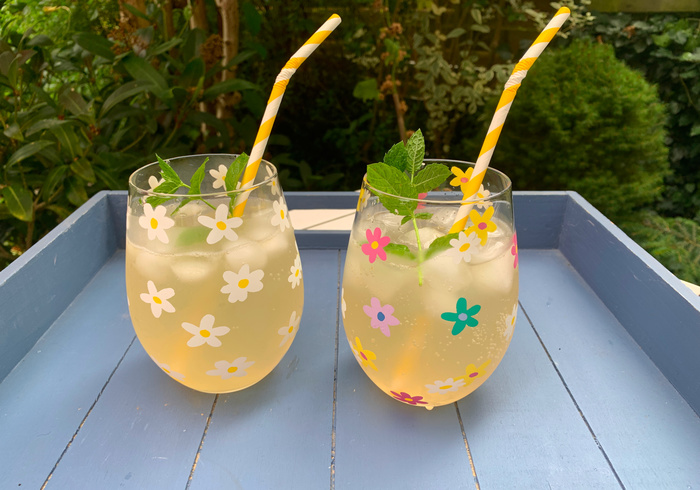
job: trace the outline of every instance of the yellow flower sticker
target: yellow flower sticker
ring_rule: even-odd
[[[355,345],[349,344],[355,357],[361,365],[370,367],[376,371],[378,370],[376,366],[372,361],[376,359],[376,354],[369,350],[363,348],[361,343],[359,337],[355,337]]]
[[[465,171],[463,171],[454,165],[450,170],[456,176],[450,181],[450,185],[455,186],[460,186],[461,192],[466,193],[468,183],[471,178],[473,172],[473,168],[469,168]]]
[[[454,379],[459,380],[463,380],[465,383],[465,385],[468,385],[478,378],[482,377],[484,374],[491,361],[492,360],[488,360],[477,368],[474,364],[469,364],[466,368],[466,374],[463,376]]]
[[[465,230],[466,234],[468,235],[473,232],[479,237],[481,246],[483,246],[487,243],[488,237],[488,233],[496,231],[497,226],[491,219],[494,213],[495,209],[494,207],[490,207],[481,215],[475,210],[470,210],[469,217],[473,224]]]

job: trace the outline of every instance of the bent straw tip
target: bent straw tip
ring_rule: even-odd
[[[334,13],[334,14],[331,15],[328,20],[335,19],[337,19],[342,20],[339,15]]]
[[[572,13],[568,7],[561,7],[557,12],[555,15],[568,14]]]

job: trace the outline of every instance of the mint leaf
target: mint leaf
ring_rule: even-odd
[[[408,164],[407,169],[411,175],[411,182],[415,174],[420,168],[423,162],[425,154],[425,145],[424,138],[420,129],[419,129],[408,139],[406,146],[408,157]]]
[[[384,251],[397,256],[406,257],[414,261],[415,256],[410,250],[408,246],[402,244],[390,243],[384,247]]]
[[[176,182],[184,185],[184,184],[178,175],[170,165],[160,157],[156,155],[157,160],[159,165],[161,169],[161,174],[165,181]]]
[[[428,249],[425,254],[424,259],[426,260],[437,253],[446,250],[451,247],[450,241],[459,237],[459,232],[439,237],[434,240],[430,245]]]
[[[434,163],[426,166],[416,174],[413,180],[413,185],[416,189],[418,193],[425,193],[432,190],[444,182],[452,173],[448,167],[438,163]]]
[[[175,193],[180,186],[178,183],[166,180],[155,188],[153,191],[158,193],[167,194],[171,194]],[[155,196],[150,196],[146,198],[146,202],[150,204],[154,207],[164,203],[174,198],[175,197]]]
[[[188,194],[201,194],[201,184],[205,176],[205,166],[209,159],[208,156],[201,165],[193,175],[190,181],[190,186]]]
[[[227,173],[224,180],[225,184],[226,191],[230,192],[236,190],[236,186],[240,178],[240,177],[248,163],[250,157],[245,153],[241,153],[228,168]]]
[[[189,185],[188,195],[194,195],[201,194],[201,184],[205,176],[205,166],[209,159],[208,156],[201,165],[193,175],[190,181],[190,187]],[[183,199],[177,207],[170,215],[173,215],[181,208],[188,203],[197,200],[202,200],[206,204],[213,208],[214,207],[201,197],[195,198],[187,198]]]
[[[175,241],[176,246],[185,247],[192,245],[201,243],[205,241],[208,235],[211,230],[205,227],[196,226],[198,227],[190,227],[183,229],[181,233],[177,237]]]
[[[425,213],[418,213],[413,216],[417,219],[428,219],[432,218],[433,214],[431,213],[427,213],[427,212]]]
[[[179,187],[181,187],[179,183],[171,181],[166,180],[153,189],[153,192],[165,194],[172,194],[176,192]]]
[[[403,143],[399,142],[392,147],[384,156],[384,163],[396,168],[403,172],[406,168],[408,164],[408,153]]]
[[[402,199],[394,196],[399,196],[411,199],[417,199],[417,193],[411,184],[407,176],[402,172],[396,168],[384,163],[369,164],[367,170],[367,180],[370,185],[377,190],[392,195],[378,194],[377,196],[387,210],[395,214],[402,215],[406,215],[411,214],[418,204],[415,201]]]

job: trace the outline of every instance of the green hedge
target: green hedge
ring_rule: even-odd
[[[568,189],[577,191],[614,221],[626,218],[643,207],[652,204],[661,195],[663,179],[668,172],[667,149],[664,143],[664,107],[660,102],[655,88],[638,73],[616,59],[612,47],[576,40],[569,47],[544,53],[530,71],[512,106],[494,155],[493,165],[504,170],[513,179],[515,189]]]

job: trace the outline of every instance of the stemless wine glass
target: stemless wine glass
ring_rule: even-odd
[[[275,367],[289,348],[298,329],[303,307],[303,283],[300,257],[275,167],[263,160],[247,197],[245,208],[241,216],[234,216],[233,207],[246,197],[239,192],[226,192],[225,175],[237,155],[218,154],[186,156],[170,159],[169,164],[186,184],[206,159],[204,177],[199,194],[162,194],[153,190],[160,182],[160,169],[157,163],[149,164],[133,173],[129,181],[126,248],[126,283],[130,314],[137,336],[148,354],[163,371],[182,384],[202,392],[223,393],[241,390],[259,381]],[[179,192],[189,192],[184,186]]]
[[[354,356],[370,379],[386,394],[407,404],[431,408],[453,402],[472,392],[488,378],[502,359],[511,341],[517,311],[518,281],[517,241],[513,220],[511,182],[505,174],[488,168],[480,192],[469,200],[463,200],[462,189],[471,177],[473,165],[465,162],[428,160],[424,163],[446,164],[454,174],[434,190],[413,199],[389,195],[370,186],[364,177],[345,264],[342,297],[344,328]],[[449,234],[460,207],[470,218],[462,232]],[[404,211],[404,215],[393,214],[384,206],[388,203]]]

